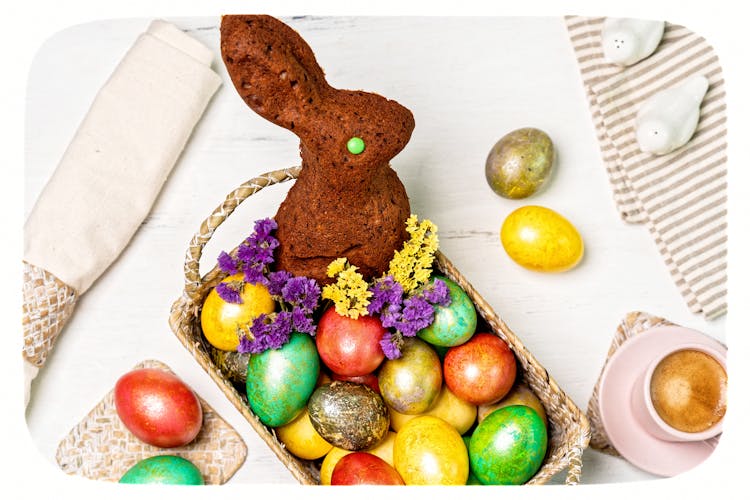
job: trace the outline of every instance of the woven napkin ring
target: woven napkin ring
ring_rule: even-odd
[[[60,332],[71,315],[78,298],[77,292],[49,272],[24,261],[23,300],[23,314],[22,319],[24,340],[23,355],[28,362],[37,367],[42,367]]]

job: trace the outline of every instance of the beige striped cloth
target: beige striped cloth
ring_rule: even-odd
[[[601,34],[604,18],[568,16],[565,21],[586,90],[598,140],[613,192],[615,204],[625,222],[646,224],[675,282],[691,310],[709,319],[721,316],[727,310],[727,198],[726,113],[724,80],[717,55],[705,39],[684,27],[666,23],[662,42],[651,56],[629,67],[621,67],[605,61],[601,45]],[[710,85],[702,104],[698,128],[688,144],[667,155],[657,156],[641,152],[635,137],[635,117],[641,104],[658,91],[676,86],[696,74],[705,75]]]

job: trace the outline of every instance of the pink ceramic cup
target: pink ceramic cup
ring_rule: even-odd
[[[654,371],[660,362],[670,354],[683,350],[694,350],[703,352],[714,358],[723,368],[726,373],[726,354],[704,345],[694,344],[683,344],[671,347],[660,352],[648,366],[644,373],[637,378],[633,388],[631,401],[633,412],[637,422],[648,432],[659,439],[674,442],[686,442],[703,441],[719,435],[722,431],[723,418],[709,428],[701,432],[684,432],[669,425],[660,417],[655,408],[651,396],[651,382]]]

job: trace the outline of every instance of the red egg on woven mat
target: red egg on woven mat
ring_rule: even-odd
[[[404,482],[399,473],[390,465],[378,456],[365,452],[355,452],[343,456],[334,467],[331,478],[331,485],[404,485]]]
[[[168,448],[183,446],[194,440],[202,427],[203,416],[200,402],[194,392],[178,377],[168,372],[152,368],[134,369],[123,375],[117,382],[114,389],[114,400],[117,413],[126,428],[142,441],[153,446]]]
[[[443,369],[445,382],[453,393],[459,398],[476,405],[489,404],[496,402],[506,395],[513,386],[516,376],[516,358],[507,343],[497,336],[490,333],[477,333],[468,341],[461,345],[450,348],[445,355]]]
[[[378,367],[385,357],[380,345],[380,341],[386,331],[378,318],[371,316],[361,316],[355,319],[340,315],[336,312],[334,307],[329,307],[322,315],[317,325],[316,342],[319,355],[324,364],[335,374],[346,376],[359,376],[371,373]]]

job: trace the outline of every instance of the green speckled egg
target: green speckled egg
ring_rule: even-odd
[[[353,451],[360,450],[374,446],[381,442],[388,432],[390,420],[388,410],[381,396],[365,385],[346,381],[335,381],[317,388],[309,399],[308,408],[311,423],[323,439],[337,447]]]
[[[434,323],[416,333],[418,337],[433,345],[447,347],[459,345],[467,341],[475,331],[477,323],[477,315],[475,307],[471,299],[459,285],[445,277],[435,277],[448,285],[451,301],[449,306],[435,306]]]
[[[204,481],[200,471],[193,463],[188,460],[178,456],[172,455],[160,455],[147,458],[140,461],[133,466],[123,475],[119,481],[121,483],[134,484],[161,484],[184,485],[203,485]]]
[[[381,394],[387,405],[400,413],[411,415],[423,413],[432,407],[441,391],[443,379],[441,362],[437,354],[430,345],[416,337],[406,337],[401,350],[402,354],[400,358],[390,360],[386,359],[380,367],[378,375],[378,382]]]
[[[272,427],[278,427],[291,421],[303,410],[316,385],[320,370],[320,362],[314,341],[308,334],[293,332],[288,342],[279,349],[270,349],[260,353],[251,355],[248,361],[246,387],[248,401],[251,408],[263,424]]]
[[[471,437],[469,446],[470,469],[481,483],[487,485],[517,485],[525,483],[538,471],[546,454],[548,439],[546,427],[543,421],[536,411],[526,406],[516,405],[498,409],[486,417],[477,427]]]
[[[495,193],[505,198],[514,199],[521,199],[530,196],[542,188],[549,178],[554,164],[555,154],[553,143],[547,134],[539,129],[531,128],[521,128],[508,133],[497,142],[490,151],[486,160],[485,169],[486,180]]]

